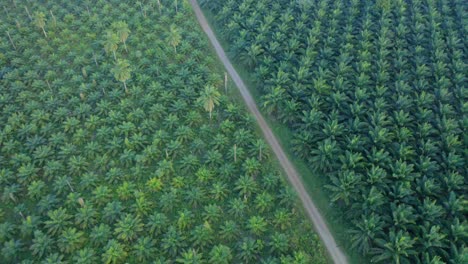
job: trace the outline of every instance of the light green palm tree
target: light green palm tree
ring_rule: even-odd
[[[124,86],[126,92],[128,92],[127,86],[126,85],[126,81],[130,78],[131,74],[131,70],[129,67],[130,65],[127,60],[123,60],[119,59],[115,65],[115,66],[111,71],[114,75],[114,76],[118,81],[123,82]]]
[[[43,33],[47,39],[47,35],[45,29],[45,25],[46,21],[45,14],[42,12],[35,12],[34,15],[34,24],[38,27],[42,29]]]
[[[221,95],[219,91],[213,86],[209,85],[208,84],[202,92],[198,100],[203,104],[205,110],[209,112],[210,118],[211,120],[212,116],[212,112],[215,106],[220,104],[219,103],[220,97]]]
[[[104,48],[106,52],[107,53],[108,53],[112,52],[113,54],[114,60],[118,60],[116,58],[116,53],[115,53],[118,47],[119,38],[118,35],[115,34],[109,31],[108,31],[106,35],[106,38],[104,42]]]
[[[174,24],[170,26],[170,28],[168,37],[168,41],[171,46],[173,46],[175,53],[177,53],[177,47],[180,43],[181,39],[181,36],[179,31]]]
[[[120,43],[121,41],[124,45],[125,50],[128,52],[126,44],[126,41],[128,37],[131,32],[128,27],[127,23],[124,21],[120,21],[118,22],[114,22],[112,26],[117,33],[118,38],[119,36]]]

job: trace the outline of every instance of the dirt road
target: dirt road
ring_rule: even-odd
[[[259,111],[254,100],[249,91],[227,57],[222,47],[219,43],[202,12],[196,0],[189,0],[195,12],[197,19],[214,47],[218,56],[224,65],[227,71],[239,89],[243,99],[248,107],[249,111],[253,114],[261,129],[266,139],[287,175],[288,179],[297,192],[308,215],[314,225],[316,230],[334,262],[338,264],[344,264],[348,263],[344,254],[335,241],[320,213],[308,194],[301,180],[299,175],[287,157],[277,139]]]

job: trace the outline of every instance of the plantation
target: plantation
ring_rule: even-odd
[[[214,15],[214,20],[232,54],[244,68],[248,69],[261,93],[260,104],[271,118],[288,126],[294,136],[293,151],[296,156],[306,161],[316,174],[328,178],[326,187],[332,205],[350,223],[348,251],[356,251],[378,263],[468,263],[467,185],[467,139],[465,131],[467,124],[467,57],[468,5],[463,0],[386,0],[370,1],[348,0],[304,0],[276,1],[230,0],[226,1],[202,0],[203,7]]]
[[[224,76],[186,1],[155,0],[151,1],[31,1],[9,0],[0,2],[0,131],[0,263],[288,263],[327,263],[326,256],[311,226],[298,206],[295,194],[282,178],[265,143],[254,130],[255,124],[241,105],[230,99],[224,88]],[[458,202],[460,185],[455,185],[451,196],[454,203]],[[452,218],[464,223],[457,210]],[[455,181],[460,176],[454,172]]]

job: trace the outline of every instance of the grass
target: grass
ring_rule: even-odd
[[[330,205],[330,198],[327,194],[327,190],[323,187],[328,183],[327,176],[318,174],[310,169],[305,161],[295,156],[291,151],[292,147],[291,141],[293,138],[293,133],[289,128],[281,123],[276,121],[264,113],[259,106],[262,114],[280,142],[284,149],[288,157],[295,167],[302,179],[309,194],[324,218],[338,245],[341,246],[347,256],[350,263],[355,264],[368,263],[369,260],[358,254],[350,250],[350,240],[347,231],[351,228],[344,218],[342,213],[338,211],[339,209]],[[203,9],[205,15],[213,30],[218,37],[219,42],[224,48],[234,67],[248,87],[258,106],[261,95],[253,77],[246,69],[237,62],[229,52],[229,43],[220,38],[219,29],[214,22],[214,16],[209,10]],[[239,91],[235,88],[235,84],[230,79],[229,88],[229,94],[245,106]],[[261,134],[260,128],[257,127],[258,132]],[[280,168],[280,164],[276,161],[278,168]]]

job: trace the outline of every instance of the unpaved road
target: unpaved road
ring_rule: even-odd
[[[249,91],[227,57],[222,47],[219,43],[202,12],[196,0],[189,0],[192,6],[199,22],[215,49],[217,54],[240,91],[241,95],[249,110],[254,116],[260,127],[266,139],[287,175],[288,179],[297,192],[308,215],[314,225],[316,230],[334,262],[338,264],[346,264],[348,263],[344,254],[335,241],[320,213],[308,194],[301,180],[299,175],[287,157],[280,144],[258,109],[254,100]]]

